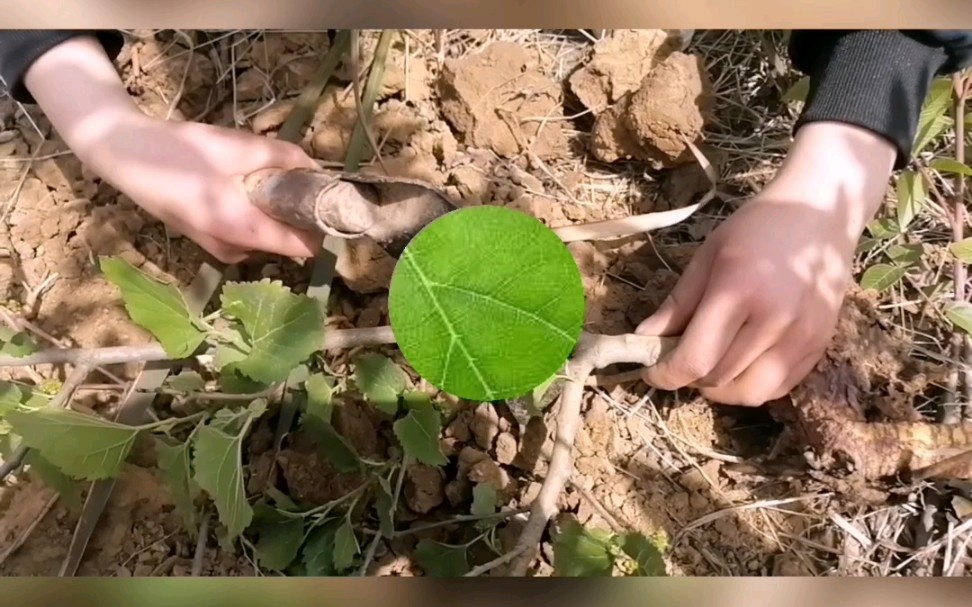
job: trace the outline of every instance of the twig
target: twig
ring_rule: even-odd
[[[370,119],[367,115],[371,108],[365,108],[361,90],[359,66],[360,62],[359,30],[351,30],[350,57],[353,91],[358,119],[366,139],[382,169],[386,174],[390,174],[380,152],[380,148],[375,139],[370,123]],[[371,68],[372,72],[378,68],[380,60],[381,64],[380,70],[383,76],[384,62],[388,44],[385,40],[386,32],[383,32],[377,48],[384,51],[379,57],[379,50],[376,49]],[[352,144],[356,141],[353,132],[351,140]],[[369,73],[369,85],[373,84]],[[349,156],[352,154],[349,147]],[[380,78],[377,85],[381,84]]]
[[[95,366],[141,362],[174,361],[157,342],[135,346],[118,346],[91,349],[75,348],[47,350],[23,357],[0,356],[0,367],[5,366],[18,367],[43,364],[85,364]],[[325,351],[343,350],[354,347],[392,344],[396,341],[390,326],[383,327],[330,330],[326,331],[321,349]]]
[[[557,418],[557,432],[548,470],[537,498],[532,505],[530,517],[521,534],[516,547],[517,554],[510,568],[512,576],[524,576],[531,563],[548,522],[557,513],[557,501],[567,482],[572,468],[572,450],[580,419],[581,402],[586,381],[594,370],[618,363],[635,363],[645,366],[651,366],[662,356],[673,347],[676,339],[642,336],[633,334],[610,336],[586,334],[582,337],[575,356],[567,366],[568,381],[561,396]]]
[[[191,570],[191,577],[199,577],[202,571],[205,555],[205,550],[207,545],[209,528],[211,517],[211,513],[207,510],[204,514],[198,531],[198,535]]]
[[[968,403],[960,403],[963,399],[962,393],[972,390],[970,373],[955,368],[950,371],[948,382],[948,392],[951,398],[944,406],[942,422],[948,424],[959,423],[967,411]],[[955,158],[957,162],[964,164],[965,158],[964,118],[965,80],[959,73],[953,76],[954,100]],[[964,203],[965,185],[965,177],[957,172],[949,217],[951,226],[953,243],[957,243],[964,239],[965,211]],[[956,256],[953,260],[953,302],[960,303],[965,301],[966,268],[964,262]],[[966,367],[972,359],[972,347],[960,329],[956,327],[952,336],[952,352],[955,360],[964,362]]]
[[[359,577],[366,577],[368,569],[375,556],[378,546],[383,536],[379,533],[374,536],[367,549],[362,564],[359,569],[358,574]]]
[[[459,515],[446,520],[420,525],[403,530],[394,532],[391,537],[397,538],[406,536],[456,524],[489,520],[504,520],[522,514],[529,512],[529,508],[522,508],[483,515]]]
[[[529,547],[519,546],[512,550],[484,564],[474,568],[464,575],[464,577],[477,577],[485,574],[521,556],[521,554],[529,550]]]
[[[592,493],[577,483],[570,481],[571,486],[588,502],[609,525],[615,533],[623,532],[625,528],[606,508]]]

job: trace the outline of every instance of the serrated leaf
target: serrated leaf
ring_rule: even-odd
[[[188,393],[193,392],[202,392],[205,388],[205,381],[199,373],[191,370],[187,370],[172,376],[167,379],[166,384],[168,388],[175,391]]]
[[[340,572],[345,571],[351,567],[354,562],[355,557],[359,554],[360,548],[355,533],[354,528],[350,520],[345,520],[343,524],[336,530],[334,541],[333,561],[335,569]]]
[[[150,332],[161,344],[168,355],[174,358],[184,358],[193,354],[203,342],[207,334],[198,328],[182,294],[174,285],[160,281],[136,268],[123,259],[103,257],[101,261],[101,268],[107,279],[119,289],[127,311],[133,321]]]
[[[119,424],[67,409],[41,409],[33,411],[8,411],[5,418],[27,446],[40,452],[43,457],[70,476],[77,479],[92,480],[117,477],[139,433],[139,428]]]
[[[445,465],[448,460],[441,450],[439,439],[441,431],[441,419],[438,413],[432,407],[424,409],[413,409],[403,418],[396,421],[392,427],[407,456],[425,464],[436,467]]]
[[[418,542],[412,556],[428,578],[450,578],[461,577],[470,571],[467,554],[467,548],[463,546],[454,546],[427,539],[423,539]]]
[[[221,420],[213,420],[198,429],[194,441],[193,465],[195,482],[206,492],[216,505],[220,521],[226,528],[229,540],[235,540],[250,524],[253,517],[253,510],[246,498],[242,465],[242,442],[249,423],[243,422],[243,429],[233,434],[226,433],[233,424],[228,417]],[[247,411],[236,417],[246,417],[248,421],[262,413],[258,405],[252,405]]]
[[[972,177],[972,168],[965,164],[961,163],[954,159],[942,157],[935,159],[929,163],[929,168],[940,172],[960,175],[968,177]]]
[[[282,520],[262,522],[257,528],[258,538],[255,546],[258,561],[261,567],[274,571],[282,571],[288,568],[297,556],[304,538],[304,521],[299,518],[287,518]]]
[[[493,487],[485,483],[479,483],[474,486],[472,491],[473,497],[473,501],[471,507],[471,515],[484,516],[495,513],[497,505],[497,492]]]
[[[34,353],[38,351],[38,347],[25,332],[19,331],[15,331],[4,325],[0,325],[0,354],[21,358]]]
[[[899,177],[896,190],[897,194],[896,208],[897,212],[897,222],[901,230],[906,229],[911,222],[918,216],[924,207],[927,199],[927,190],[924,175],[913,171],[905,171]]]
[[[81,487],[77,481],[63,473],[59,468],[46,459],[37,451],[29,451],[26,456],[24,462],[30,469],[44,484],[58,493],[72,509],[81,505]]]
[[[379,490],[376,495],[375,504],[375,508],[379,521],[379,530],[384,537],[391,538],[394,533],[394,528],[393,513],[394,507],[392,490],[388,482],[385,478],[379,478]]]
[[[611,549],[611,534],[599,529],[587,529],[575,520],[567,520],[553,542],[555,575],[559,577],[610,577],[616,560]]]
[[[621,548],[636,564],[635,574],[639,576],[646,576],[659,577],[667,575],[663,554],[664,547],[657,542],[650,539],[639,533],[627,533],[621,539]]]
[[[875,264],[867,269],[862,276],[860,284],[863,289],[873,289],[881,292],[891,287],[904,277],[908,271],[907,267],[885,264]]]
[[[296,386],[306,382],[309,378],[311,374],[308,365],[305,364],[301,364],[292,369],[286,381],[289,386]]]
[[[338,520],[331,520],[312,530],[307,539],[302,550],[302,559],[308,576],[332,576],[337,573],[334,563],[334,556],[336,532],[340,524]]]
[[[892,218],[882,218],[870,222],[867,226],[869,233],[875,238],[879,240],[886,240],[897,236],[901,233],[901,229],[896,220]]]
[[[965,302],[950,302],[945,307],[945,315],[954,325],[968,334],[972,335],[972,304]]]
[[[355,369],[354,376],[356,384],[366,398],[386,414],[394,416],[398,410],[398,399],[410,385],[409,377],[395,362],[388,358],[379,354],[368,353],[358,357],[355,361]]]
[[[949,252],[956,258],[964,263],[972,263],[972,237],[953,243],[949,247]]]
[[[339,472],[352,472],[360,469],[360,461],[354,449],[342,435],[330,424],[314,416],[304,416],[303,425],[315,442],[320,453],[326,457]]]
[[[405,410],[408,411],[415,409],[419,409],[434,408],[431,396],[427,393],[416,391],[406,391],[402,396],[402,400]]]
[[[307,396],[305,415],[317,418],[326,423],[330,424],[332,420],[333,410],[333,381],[328,377],[320,373],[316,373],[309,376],[304,383]]]
[[[198,523],[198,513],[194,504],[194,499],[197,489],[193,480],[190,452],[190,446],[188,442],[172,445],[157,436],[155,444],[160,473],[168,488],[178,511],[182,517],[188,529],[195,535]]]
[[[584,290],[577,262],[560,238],[549,228],[531,215],[503,207],[485,205],[464,208],[436,219],[410,241],[395,268],[389,291],[389,316],[399,346],[407,361],[421,376],[440,389],[461,398],[483,402],[522,396],[558,371],[568,359],[579,338],[585,315]]]
[[[227,283],[224,287],[221,296],[222,309],[241,323],[246,333],[245,338],[251,348],[244,359],[233,363],[237,369],[251,379],[268,384],[284,381],[294,367],[302,363],[322,347],[324,319],[320,303],[312,297],[295,294],[279,282],[263,281],[251,283]]]

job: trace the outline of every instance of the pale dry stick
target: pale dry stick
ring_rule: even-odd
[[[484,564],[474,568],[464,575],[464,577],[476,577],[481,576],[516,559],[529,549],[529,547],[518,547]]]
[[[572,468],[572,450],[580,420],[581,403],[587,378],[597,369],[620,363],[633,363],[648,367],[654,365],[657,360],[673,348],[676,342],[675,338],[660,338],[630,334],[613,336],[583,334],[575,356],[567,366],[566,375],[570,378],[560,398],[556,436],[547,473],[538,495],[531,507],[531,515],[514,549],[518,554],[510,565],[511,575],[524,576],[534,557],[548,522],[557,512],[557,501],[569,479]]]
[[[597,512],[608,524],[615,533],[621,533],[625,531],[625,526],[621,524],[615,516],[609,512],[605,506],[601,503],[593,493],[572,480],[568,482]]]
[[[382,169],[386,174],[390,174],[382,156],[371,127],[370,121],[366,115],[361,88],[360,77],[360,49],[359,30],[353,28],[350,33],[350,65],[352,77],[352,87],[358,119],[367,141],[371,148]],[[377,52],[371,70],[376,69],[379,58]]]
[[[832,493],[817,493],[797,497],[763,501],[733,506],[705,515],[693,521],[682,528],[675,536],[672,541],[672,546],[676,546],[684,536],[693,530],[733,513],[747,510],[774,507],[816,499],[831,497]]]
[[[191,577],[200,577],[204,563],[205,555],[205,549],[207,544],[211,517],[211,513],[206,511],[203,517],[198,531],[198,535],[191,569]]]
[[[188,47],[188,54],[185,67],[178,88],[169,104],[166,115],[165,120],[170,120],[184,94],[189,74],[192,67],[195,56],[196,46],[191,37],[187,33],[182,30],[176,30],[176,34],[183,38],[186,42]]]
[[[0,357],[0,366],[25,366],[43,364],[86,364],[92,366],[144,362],[153,362],[173,360],[157,342],[135,346],[117,346],[91,349],[75,348],[47,350],[23,357],[5,356]],[[321,351],[335,351],[361,346],[387,345],[395,343],[395,338],[390,326],[327,331],[321,347]]]

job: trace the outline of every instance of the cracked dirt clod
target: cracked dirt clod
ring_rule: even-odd
[[[509,158],[523,152],[521,143],[530,142],[530,151],[543,159],[563,154],[566,139],[560,119],[563,115],[561,86],[537,70],[537,62],[525,48],[514,43],[499,42],[491,45],[482,52],[460,59],[450,59],[445,62],[439,85],[443,114],[468,146],[489,148],[501,156]]]
[[[440,469],[422,464],[415,464],[408,469],[404,485],[404,494],[406,503],[411,510],[420,514],[427,513],[441,504],[445,501],[444,484],[444,474]]]
[[[655,66],[677,48],[681,38],[676,34],[661,29],[620,29],[613,31],[593,47],[591,60],[569,77],[570,89],[586,108],[596,111],[620,100],[624,95],[637,89],[643,80]]]
[[[624,159],[636,159],[648,161],[656,168],[668,168],[693,162],[694,158],[686,142],[698,144],[704,125],[712,104],[711,85],[700,58],[680,52],[674,52],[647,75],[637,90],[627,95],[613,107],[598,117],[592,134],[591,151],[599,159],[605,162],[613,162]]]

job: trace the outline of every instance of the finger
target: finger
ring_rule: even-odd
[[[710,286],[672,353],[657,364],[647,369],[644,375],[645,381],[654,387],[665,390],[674,390],[690,385],[709,374],[722,359],[748,317],[748,311],[739,290],[728,286],[724,280],[717,279]]]
[[[806,342],[792,341],[785,337],[781,343],[771,348],[762,355],[734,381],[718,388],[702,389],[701,393],[705,398],[723,404],[755,407],[785,395],[807,375],[823,354],[825,348],[811,347],[808,351]]]
[[[635,332],[642,335],[663,336],[678,335],[684,330],[696,309],[706,289],[710,274],[709,254],[703,246],[694,256],[671,292],[658,309],[638,326]]]
[[[733,381],[756,361],[762,355],[782,339],[793,322],[784,317],[763,318],[751,317],[742,327],[718,364],[705,376],[695,383],[696,388],[713,388],[725,385]]]
[[[222,241],[206,234],[194,231],[187,231],[186,235],[198,245],[211,255],[221,262],[228,264],[235,264],[244,261],[249,256],[246,250]]]
[[[242,216],[235,223],[241,228],[225,236],[226,241],[239,247],[292,257],[313,257],[320,251],[322,239],[320,234],[301,230],[271,218],[249,202],[248,198],[240,196],[225,202],[226,208],[238,208]]]
[[[270,161],[270,166],[274,166],[285,169],[296,168],[302,168],[319,169],[320,165],[312,158],[298,145],[286,141],[276,140],[269,140],[274,144]]]

